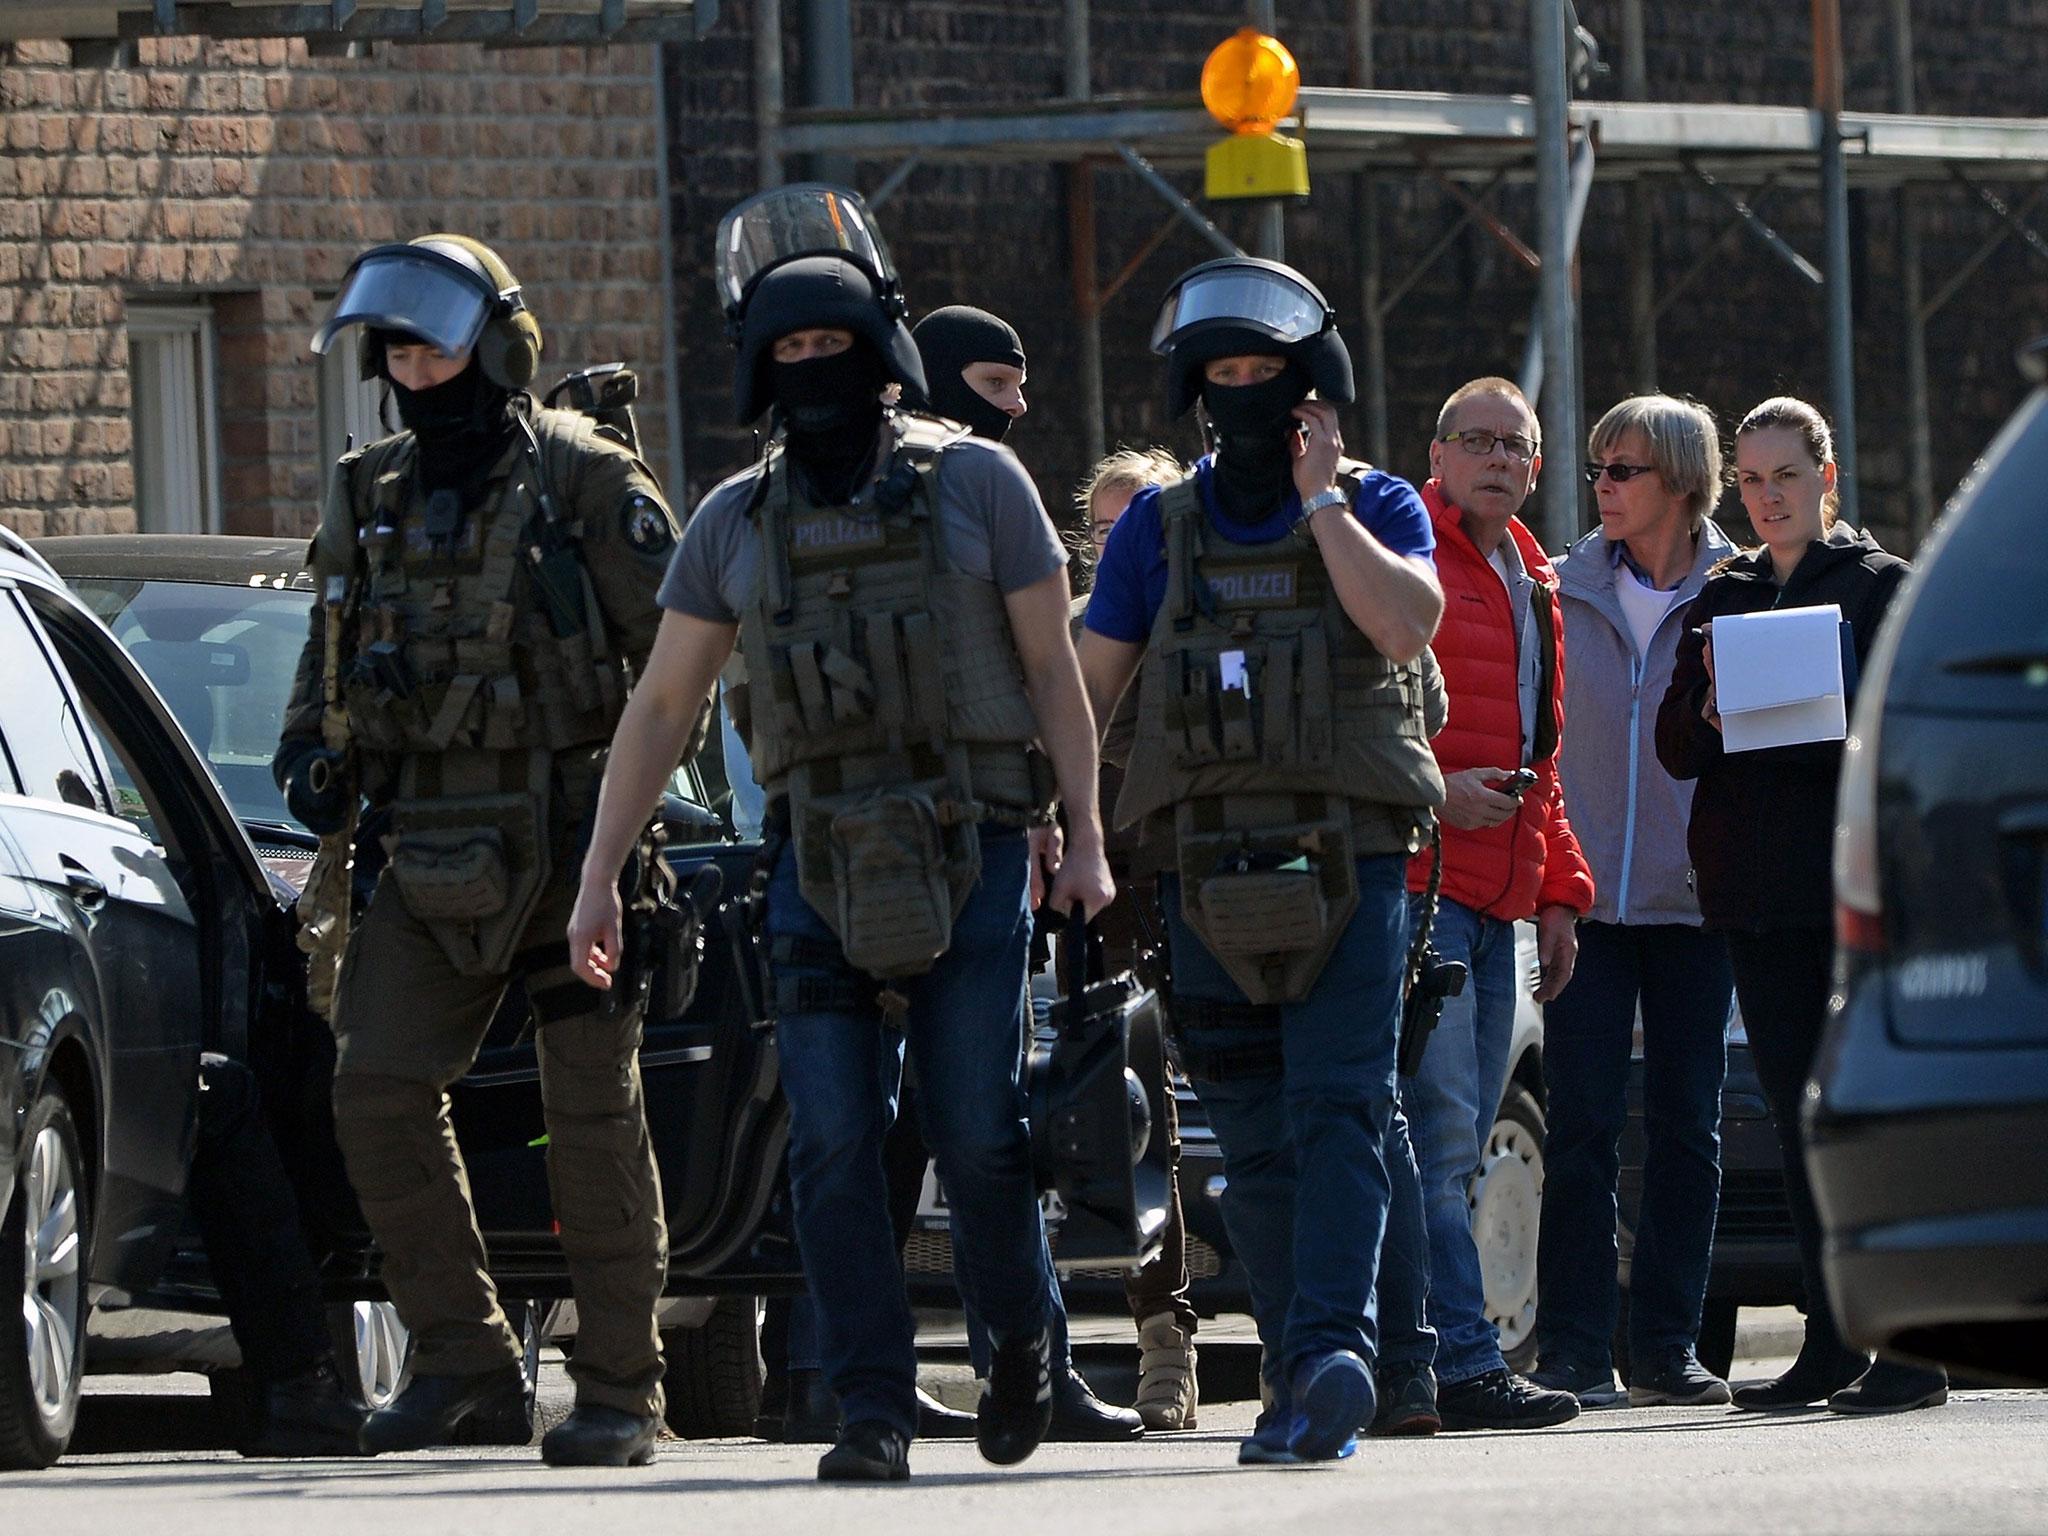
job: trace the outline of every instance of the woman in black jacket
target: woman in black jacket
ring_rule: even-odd
[[[1858,668],[1866,662],[1884,613],[1909,568],[1863,533],[1835,521],[1836,467],[1828,425],[1806,402],[1780,397],[1756,406],[1737,429],[1737,485],[1760,545],[1717,566],[1686,615],[1674,672],[1656,721],[1659,760],[1675,778],[1697,780],[1687,831],[1703,925],[1726,935],[1748,1039],[1778,1132],[1807,1297],[1807,1333],[1797,1361],[1784,1376],[1735,1391],[1738,1409],[1802,1408],[1823,1400],[1842,1412],[1894,1412],[1946,1400],[1945,1376],[1885,1362],[1873,1366],[1841,1340],[1827,1299],[1820,1264],[1821,1234],[1805,1172],[1799,1109],[1826,1015],[1833,965],[1831,860],[1841,743],[1820,742],[1733,753],[1724,750],[1716,701],[1711,626],[1716,617],[1835,603],[1850,626]]]

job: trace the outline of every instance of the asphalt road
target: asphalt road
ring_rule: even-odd
[[[1366,1443],[1349,1463],[1309,1469],[1237,1469],[1233,1451],[1255,1413],[1252,1403],[1204,1404],[1199,1430],[1122,1447],[1047,1446],[1020,1468],[988,1468],[968,1444],[918,1444],[908,1487],[820,1487],[812,1475],[818,1449],[744,1441],[664,1442],[652,1467],[619,1472],[553,1472],[531,1452],[441,1452],[368,1461],[253,1463],[202,1446],[211,1438],[200,1378],[96,1383],[77,1454],[47,1473],[0,1475],[0,1522],[8,1532],[229,1536],[290,1530],[293,1536],[403,1536],[454,1531],[625,1536],[674,1530],[845,1536],[992,1536],[1060,1530],[1234,1536],[1261,1531],[1503,1532],[1594,1529],[1634,1533],[1793,1530],[1803,1533],[1968,1530],[1975,1536],[2048,1531],[2048,1393],[1959,1391],[1946,1408],[1881,1420],[1848,1420],[1821,1412],[1768,1419],[1718,1410],[1601,1410],[1559,1430]],[[551,1418],[566,1406],[566,1380],[550,1361],[543,1383]],[[1762,1363],[1737,1370],[1738,1379],[1766,1374]]]

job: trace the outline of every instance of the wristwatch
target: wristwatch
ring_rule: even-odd
[[[1330,487],[1311,496],[1302,503],[1300,522],[1306,525],[1314,514],[1327,507],[1344,505],[1348,500],[1342,488]]]

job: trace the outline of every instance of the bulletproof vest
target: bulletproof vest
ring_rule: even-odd
[[[756,776],[771,796],[787,795],[805,895],[839,935],[853,965],[878,977],[920,974],[950,943],[950,923],[979,875],[978,821],[1021,823],[1039,816],[1049,795],[1042,757],[1030,750],[1037,728],[1001,594],[992,582],[958,570],[946,551],[936,483],[940,456],[963,433],[919,417],[899,417],[892,467],[859,504],[815,503],[780,447],[771,449],[753,507],[762,545],[760,583],[740,622],[748,683],[747,734]]]
[[[1355,858],[1414,850],[1445,792],[1428,740],[1429,656],[1398,664],[1384,656],[1346,614],[1313,540],[1303,535],[1249,546],[1215,535],[1193,474],[1162,491],[1160,508],[1168,567],[1166,590],[1140,671],[1136,735],[1115,816],[1119,826],[1156,818],[1158,839],[1172,846],[1187,918],[1254,1002],[1294,1001],[1306,995],[1356,905]],[[1341,463],[1337,484],[1355,497],[1365,465]]]
[[[532,416],[541,462],[515,437],[503,474],[450,538],[435,541],[427,533],[425,496],[413,472],[416,448],[409,433],[371,446],[350,469],[353,510],[366,573],[357,654],[345,686],[350,725],[364,748],[407,755],[465,750],[558,752],[608,741],[622,709],[628,680],[623,660],[610,645],[595,594],[580,555],[581,526],[567,509],[567,493],[595,427],[576,413],[541,409]],[[543,473],[560,521],[550,523],[539,502]]]

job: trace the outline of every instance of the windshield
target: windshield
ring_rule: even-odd
[[[71,590],[112,630],[160,694],[214,776],[235,814],[244,821],[274,822],[304,830],[287,809],[270,771],[315,599],[310,588],[132,580],[101,576],[70,577]],[[704,797],[686,764],[671,777],[670,792],[702,806]]]

